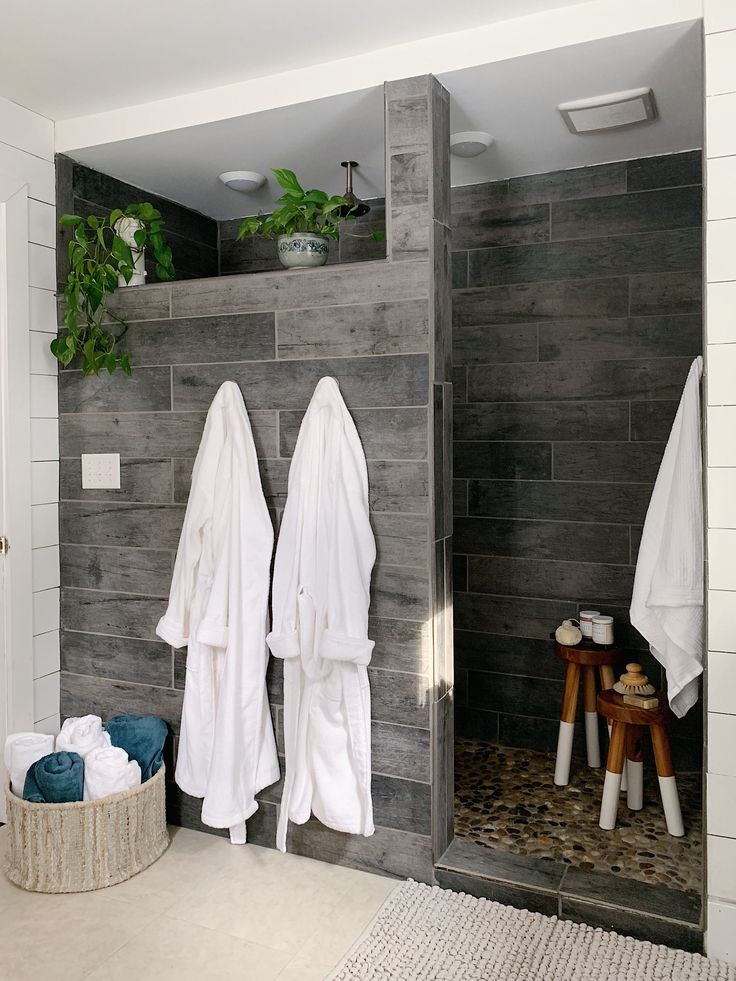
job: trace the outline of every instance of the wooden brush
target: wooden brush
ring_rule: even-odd
[[[647,676],[642,673],[641,665],[637,663],[630,663],[626,665],[626,673],[622,674],[619,681],[614,684],[614,691],[626,696],[649,696],[654,695],[656,690],[654,686],[650,684]]]

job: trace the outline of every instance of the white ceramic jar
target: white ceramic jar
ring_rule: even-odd
[[[599,616],[601,611],[589,610],[580,611],[579,618],[580,628],[584,638],[592,639],[593,635],[593,618]]]
[[[613,617],[605,615],[598,615],[592,618],[592,638],[594,643],[602,645],[612,645],[614,642],[614,624]]]

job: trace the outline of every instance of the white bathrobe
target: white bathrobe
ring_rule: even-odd
[[[339,831],[369,836],[374,832],[371,792],[370,694],[367,668],[374,644],[367,637],[371,571],[375,560],[375,544],[369,521],[367,468],[359,436],[334,378],[323,378],[318,384],[302,423],[289,474],[288,494],[277,546],[273,586],[273,631],[267,639],[273,655],[284,659],[284,723],[286,775],[279,817],[277,847],[285,852],[288,820],[302,825],[313,814],[324,824]]]
[[[273,531],[262,489],[250,423],[240,390],[233,382],[222,384],[209,409],[192,476],[192,483],[173,576],[168,608],[158,625],[156,634],[175,647],[188,646],[185,688],[175,781],[190,796],[203,798],[201,821],[212,827],[229,829],[232,843],[245,843],[245,820],[257,810],[256,794],[279,779],[279,766],[266,689],[269,571],[273,545]]]
[[[691,366],[648,508],[639,551],[630,614],[631,622],[649,643],[651,652],[666,669],[670,708],[680,718],[696,703],[704,650],[704,528],[700,402],[700,383],[704,360],[698,356]]]

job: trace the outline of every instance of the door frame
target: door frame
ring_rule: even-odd
[[[0,747],[4,746],[5,735],[10,732],[33,729],[33,631],[31,489],[30,359],[30,326],[28,185],[5,179],[0,174],[0,533],[9,539],[9,552],[0,558],[3,567],[0,582],[0,708]],[[4,818],[4,798],[0,797],[0,819]]]

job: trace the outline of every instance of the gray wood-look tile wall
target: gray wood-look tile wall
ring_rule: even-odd
[[[349,838],[312,822],[290,833],[290,848],[314,857],[431,881],[433,853],[445,849],[451,830],[452,765],[437,773],[437,752],[451,759],[452,733],[450,649],[451,493],[451,385],[444,351],[449,348],[449,249],[436,250],[434,242],[448,240],[449,157],[433,152],[433,140],[444,139],[449,119],[448,95],[431,76],[386,85],[388,152],[392,177],[388,190],[390,258],[313,270],[268,272],[122,290],[115,296],[119,314],[131,324],[126,339],[134,367],[131,380],[119,375],[89,379],[72,369],[60,373],[62,613],[62,714],[132,712],[158,713],[170,724],[173,736],[168,759],[174,761],[185,673],[185,656],[156,639],[155,626],[165,607],[173,561],[206,410],[221,381],[240,383],[252,422],[267,500],[276,526],[286,498],[288,470],[301,418],[320,376],[336,376],[357,425],[368,460],[371,515],[379,551],[372,586],[370,635],[376,644],[370,671],[373,714],[373,791],[377,833],[372,839]],[[81,491],[79,454],[83,452],[118,452],[122,455],[120,491]],[[273,846],[280,787],[268,788],[248,830],[249,840]],[[168,785],[170,818],[199,829],[199,804]],[[268,684],[279,744],[283,746],[281,662],[271,662]],[[423,253],[390,230],[404,225],[409,206],[415,222],[426,224]],[[409,132],[403,116],[413,114]]]
[[[457,188],[452,193],[455,522],[455,644],[458,732],[507,744],[554,750],[562,691],[562,666],[554,657],[550,634],[559,621],[587,607],[614,614],[621,639],[660,681],[642,638],[628,626],[628,611],[639,538],[656,474],[690,362],[702,351],[701,203],[702,197],[700,151]],[[696,708],[672,730],[676,766],[699,770],[702,764],[702,715]]]

